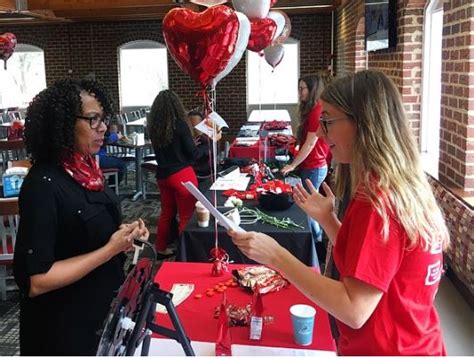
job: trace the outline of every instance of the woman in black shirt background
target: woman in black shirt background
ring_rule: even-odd
[[[158,166],[156,173],[157,183],[160,191],[161,205],[161,212],[158,221],[157,237],[155,245],[158,252],[163,255],[170,255],[174,253],[167,246],[173,221],[177,213],[179,216],[179,234],[183,231],[192,215],[196,200],[181,183],[189,181],[197,186],[197,180],[195,172],[192,166],[196,159],[198,150],[194,143],[192,135],[187,123],[185,110],[178,96],[172,90],[163,90],[156,97],[151,108],[147,123],[148,129],[153,146]]]

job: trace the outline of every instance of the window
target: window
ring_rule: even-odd
[[[167,51],[165,46],[159,43],[152,41],[135,41],[126,44],[119,48],[120,88],[120,101],[121,107],[141,107],[150,106],[158,93],[162,90],[168,88],[168,76]]]
[[[42,49],[31,45],[23,44],[17,44],[16,50],[7,62],[7,70],[5,70],[2,61],[0,65],[0,108],[6,108],[13,107],[26,108],[35,95],[46,88],[46,82],[44,53]]]
[[[247,51],[247,78],[248,100],[248,105],[263,104],[293,104],[298,102],[297,85],[298,87],[299,51],[299,44],[296,40],[289,38],[284,45],[284,57],[280,64],[273,70],[271,66],[266,62],[264,58],[257,53],[251,51]]]
[[[423,85],[421,115],[421,152],[424,170],[434,177],[438,178],[440,132],[441,85],[442,36],[443,24],[443,0],[432,0],[428,6],[425,15],[424,26],[423,63]]]

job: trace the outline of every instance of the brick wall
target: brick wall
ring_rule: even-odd
[[[121,45],[134,40],[151,40],[163,43],[161,21],[125,21],[127,22],[81,23],[49,25],[0,26],[0,34],[7,31],[15,33],[20,43],[26,43],[38,46],[45,51],[46,75],[48,85],[58,79],[70,77],[79,78],[94,73],[96,78],[104,82],[112,93],[118,108],[119,100],[119,74],[117,50]],[[331,35],[331,15],[292,16],[292,36],[300,41],[300,74],[307,74],[327,67],[330,61]],[[246,55],[228,76],[219,82],[216,88],[216,98],[217,110],[230,125],[230,134],[235,135],[242,124],[246,122],[247,115],[246,66]],[[192,108],[202,104],[201,99],[195,95],[200,88],[178,68],[173,59],[169,58],[168,64],[170,89],[176,91],[182,99],[186,108]]]
[[[474,34],[474,6],[472,1],[455,1],[451,0],[444,4],[443,50],[442,68],[441,131],[439,177],[442,183],[449,187],[462,188],[466,193],[474,194],[474,61]]]
[[[336,64],[336,74],[341,75],[347,74],[367,68],[383,71],[396,83],[402,95],[408,117],[416,138],[419,139],[420,119],[422,49],[423,1],[414,1],[398,0],[397,5],[397,44],[395,48],[366,53],[364,40],[365,24],[364,18],[365,2],[361,0],[349,1],[343,8],[337,10],[337,26],[336,35],[337,39]]]

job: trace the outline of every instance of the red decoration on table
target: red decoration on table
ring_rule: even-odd
[[[279,147],[283,147],[292,145],[296,144],[296,139],[294,136],[283,134],[272,134],[268,136],[268,142],[273,146]]]
[[[247,49],[256,52],[260,52],[271,44],[273,40],[277,27],[275,21],[269,18],[265,18],[263,19],[254,19],[250,21],[251,25],[251,30],[250,37],[248,42]]]
[[[223,72],[231,72],[228,66],[229,62],[235,66],[240,58],[236,59],[234,55],[241,46],[240,42],[245,42],[245,49],[248,41],[248,33],[246,38],[238,35],[243,22],[236,12],[224,5],[220,5],[209,8],[203,12],[198,13],[186,8],[175,8],[169,11],[163,20],[163,34],[167,47],[178,66],[204,88],[210,85],[214,79],[220,79]]]
[[[1,35],[0,36],[0,57],[4,62],[4,69],[7,70],[7,60],[10,58],[14,51],[17,44],[17,40],[15,35],[12,33],[5,33]]]
[[[222,194],[227,197],[233,196],[243,200],[248,199],[257,199],[258,193],[268,191],[276,193],[292,193],[292,186],[278,179],[274,180],[265,182],[266,183],[256,182],[250,186],[249,190],[245,191],[238,191],[233,189],[225,190]]]
[[[282,121],[275,120],[271,121],[262,123],[261,128],[261,129],[266,130],[282,130],[286,129],[290,127],[290,125],[288,122]]]
[[[211,261],[213,261],[213,265],[211,273],[212,276],[221,276],[226,272],[228,272],[229,256],[225,250],[219,247],[216,247],[211,249],[210,253],[211,257]]]
[[[7,136],[8,140],[18,140],[23,139],[24,131],[24,125],[19,121],[13,121],[11,125],[7,130]]]
[[[218,334],[216,342],[215,353],[216,356],[232,356],[231,345],[232,341],[231,340],[231,334],[229,328],[229,322],[227,313],[226,308],[227,302],[225,294],[223,296],[223,300],[220,306],[220,313],[218,327]]]

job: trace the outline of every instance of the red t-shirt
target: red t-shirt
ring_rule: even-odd
[[[409,243],[406,232],[396,219],[391,217],[389,222],[390,226],[387,243],[383,241],[381,231],[383,224],[382,219],[373,206],[366,200],[354,198],[348,207],[334,247],[334,262],[340,273],[340,281],[345,277],[356,278],[382,291],[383,295],[375,310],[361,329],[353,329],[337,320],[337,325],[340,332],[338,350],[341,355],[394,355],[418,355],[435,356],[446,355],[438,315],[434,305],[434,298],[437,291],[442,271],[443,260],[441,248],[435,248],[430,251],[425,251],[421,248],[407,250]]]
[[[320,168],[327,165],[326,159],[329,152],[329,147],[325,141],[322,138],[318,138],[317,142],[313,148],[304,161],[300,164],[299,168],[308,169]],[[300,147],[305,143],[308,132],[316,132],[320,125],[321,108],[321,104],[318,102],[308,115],[307,121],[305,123],[303,128],[302,139]]]

